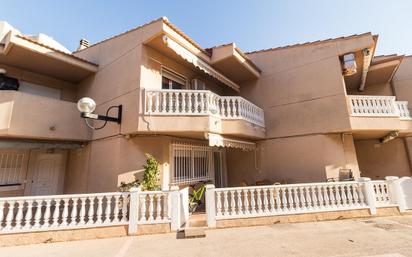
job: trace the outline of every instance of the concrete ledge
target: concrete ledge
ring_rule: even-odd
[[[128,229],[127,225],[123,225],[117,226],[91,228],[75,229],[66,230],[48,231],[32,232],[24,233],[6,234],[0,235],[0,247],[34,244],[47,243],[82,240],[98,239],[127,236]],[[169,223],[165,223],[163,224],[157,224],[139,225],[137,235],[159,234],[171,232]]]
[[[105,238],[127,236],[127,226],[123,225],[121,226],[102,227],[96,228],[74,229],[70,230],[50,231],[46,231],[27,233],[21,233],[0,235],[0,247],[23,245],[31,244],[48,243],[68,241],[84,240]]]
[[[137,235],[142,235],[155,234],[159,234],[170,233],[171,231],[170,227],[170,223],[163,223],[159,224],[138,225]]]
[[[219,228],[242,227],[247,226],[252,226],[267,225],[279,223],[287,223],[310,222],[333,220],[355,218],[361,218],[372,217],[370,213],[369,209],[359,209],[357,210],[336,211],[328,212],[311,213],[303,214],[288,215],[278,216],[262,217],[252,218],[232,219],[226,220],[217,220],[216,227]],[[374,217],[381,216],[385,216],[400,215],[399,211],[397,207],[386,207],[384,208],[378,208],[377,213]]]

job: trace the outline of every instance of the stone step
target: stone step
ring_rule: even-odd
[[[206,237],[206,233],[205,232],[207,229],[207,227],[186,227],[184,230],[184,237],[187,238],[195,238]]]
[[[207,221],[205,220],[191,220],[189,219],[187,226],[188,227],[192,228],[193,227],[207,227]]]

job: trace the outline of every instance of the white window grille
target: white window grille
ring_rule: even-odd
[[[186,143],[173,143],[171,147],[172,171],[171,181],[173,185],[191,184],[203,181],[214,181],[215,166],[214,163],[214,154],[213,154],[215,150],[211,147],[202,145],[197,145]]]
[[[0,186],[16,185],[20,185],[24,182],[26,174],[27,160],[27,153],[24,151],[0,151]]]

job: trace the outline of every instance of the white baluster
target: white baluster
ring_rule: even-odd
[[[243,214],[242,207],[242,198],[241,193],[242,191],[240,190],[235,191],[237,192],[237,213],[238,215],[242,215]]]
[[[325,208],[329,209],[330,207],[329,189],[329,188],[330,187],[326,186],[321,187],[323,188],[323,195],[325,203]]]
[[[247,190],[243,190],[244,202],[245,215],[249,215],[250,213],[250,209],[249,211],[250,206],[249,205],[248,190],[246,189]]]
[[[336,191],[335,198],[337,205],[338,208],[341,208],[342,206],[341,202],[342,200],[340,193],[340,189],[339,191],[340,186],[338,185],[336,185],[335,188],[335,193]]]
[[[146,97],[147,101],[147,112],[152,113],[153,111],[153,94],[152,92],[148,92],[150,93],[146,94],[147,98]]]
[[[230,191],[230,215],[236,215],[236,208],[235,195],[235,191]]]
[[[227,191],[223,191],[223,215],[229,215],[229,210],[228,195],[227,196],[228,192]]]
[[[147,204],[146,200],[147,196],[146,194],[142,194],[140,197],[140,219],[141,221],[145,221],[147,220],[146,215],[146,204]]]
[[[281,195],[280,197],[281,190],[279,188],[275,188],[275,196],[276,202],[275,200],[276,204],[275,202],[276,206],[275,208],[277,213],[278,212],[279,212],[283,210],[282,208],[281,210]]]
[[[268,198],[270,198],[270,189],[268,189],[264,188],[262,194],[263,199],[264,211],[265,213],[269,213],[270,209],[269,211],[269,202]]]
[[[216,216],[222,216],[222,208],[221,197],[221,193],[220,191],[216,191]]]
[[[257,213],[261,213],[262,211],[262,190],[258,189],[256,189],[256,193],[257,207]]]
[[[275,212],[276,211],[275,202],[275,198],[274,193],[275,189],[271,188],[269,188],[269,199],[270,207],[269,211],[271,212]]]
[[[154,94],[155,100],[154,112],[157,113],[159,113],[160,105],[159,92],[155,92]]]
[[[318,197],[319,207],[321,209],[323,209],[325,206],[323,195],[322,191],[323,187],[321,186],[317,186],[317,191],[318,195],[317,199]]]
[[[19,229],[22,229],[23,227],[23,212],[24,202],[22,199],[21,201],[17,201],[18,207],[17,206],[17,211],[15,221],[15,227]]]
[[[100,224],[102,223],[103,209],[103,197],[96,197],[97,201],[97,205],[96,218],[96,223]]]
[[[13,222],[15,206],[16,202],[14,201],[10,201],[9,204],[8,212],[6,216],[6,229],[10,230],[14,227],[12,227],[12,222]]]
[[[47,227],[51,226],[50,222],[51,214],[51,199],[47,199],[45,200],[45,204],[44,221],[44,226]]]
[[[24,227],[27,228],[31,228],[32,225],[31,225],[33,218],[34,220],[33,213],[33,209],[32,211],[33,205],[33,200],[28,200],[27,203],[27,211],[25,219],[25,223]],[[2,215],[0,215],[0,220],[2,220]],[[0,204],[0,207],[4,205]]]
[[[288,204],[286,196],[286,188],[280,188],[280,189],[282,196],[282,211],[286,212],[287,210],[288,212]]]
[[[36,203],[35,214],[34,222],[34,226],[36,226],[36,228],[40,228],[42,226],[41,223],[42,210],[42,206],[43,200],[36,200],[35,203]]]
[[[294,205],[293,196],[293,190],[295,190],[291,187],[289,187],[288,189],[287,187],[288,200],[289,206],[289,210],[292,211],[296,210]]]
[[[250,189],[249,191],[251,199],[250,202],[251,212],[252,214],[256,214],[256,209],[255,194],[254,189]]]
[[[104,224],[106,224],[110,223],[111,206],[111,201],[112,197],[111,196],[107,196],[103,198],[106,199],[106,205],[104,209]]]
[[[307,204],[307,208],[308,210],[312,210],[313,209],[312,205],[312,201],[310,193],[310,187],[305,187],[305,196]]]
[[[121,204],[120,200],[120,196],[119,195],[115,195],[117,196],[114,196],[114,204],[113,217],[113,221],[111,222],[119,222],[120,220],[119,209],[119,205]]]
[[[319,209],[317,196],[316,195],[316,188],[317,187],[314,186],[310,187],[311,193],[311,197],[313,205],[314,210],[315,209]]]
[[[161,196],[163,195],[159,194],[155,196],[156,198],[155,197],[157,205],[156,206],[156,219],[157,221],[162,220],[161,213]]]
[[[335,191],[333,186],[329,186],[328,189],[329,187],[329,197],[331,204],[331,205],[333,208],[337,208],[337,204],[335,198],[334,191]]]
[[[301,210],[301,202],[299,197],[300,195],[300,189],[299,187],[295,187],[293,192],[293,196],[295,205],[295,209],[297,210]]]
[[[60,225],[67,226],[68,224],[69,208],[69,199],[67,198],[63,198],[64,205],[62,217],[62,224]]]
[[[59,225],[59,211],[60,213],[59,206],[59,200],[53,199],[54,205],[54,210],[52,216],[52,226],[56,227],[57,226]]]
[[[163,92],[161,93],[162,99],[162,108],[161,112],[163,113],[167,113],[168,112],[167,109],[167,100],[166,98],[167,92]]]
[[[301,210],[306,210],[307,208],[307,203],[305,198],[305,194],[304,187],[299,187],[299,195],[301,206]]]
[[[87,215],[86,210],[87,199],[88,198],[85,197],[81,198],[81,206],[79,218],[79,224],[83,225],[86,224],[86,219]]]
[[[128,204],[129,198],[124,194],[123,193],[122,201],[123,203],[121,211],[122,211],[122,216],[121,220],[122,222],[126,222],[128,220],[127,218]]]
[[[94,218],[96,213],[95,210],[95,198],[93,196],[89,196],[91,197],[88,197],[89,208],[87,212],[88,221],[86,222],[89,224],[95,223],[95,219]]]
[[[153,221],[154,219],[154,203],[153,194],[149,194],[149,221]]]
[[[346,207],[348,206],[347,199],[348,201],[347,196],[345,192],[346,187],[345,185],[341,185],[340,187],[341,191],[341,194],[342,204],[345,208]]]

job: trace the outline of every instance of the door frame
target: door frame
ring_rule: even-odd
[[[31,195],[32,183],[35,167],[37,160],[38,155],[41,154],[45,154],[49,153],[49,150],[51,154],[60,154],[62,155],[60,169],[59,167],[58,182],[57,190],[56,194],[63,194],[65,174],[66,167],[67,161],[67,150],[55,149],[32,149],[30,152],[29,156],[29,160],[27,172],[26,186],[24,191],[24,195],[29,196]]]

